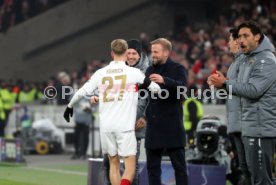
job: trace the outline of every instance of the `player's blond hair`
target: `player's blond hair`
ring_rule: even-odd
[[[159,38],[151,42],[151,45],[158,44],[159,44],[166,50],[170,52],[172,51],[172,45],[170,41],[168,39],[164,38]]]
[[[122,39],[116,39],[112,41],[111,44],[111,51],[115,53],[114,54],[118,55],[122,55],[127,51],[128,47],[128,45],[126,41]]]

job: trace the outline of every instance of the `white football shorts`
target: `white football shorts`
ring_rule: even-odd
[[[135,131],[133,130],[134,131],[116,132],[100,132],[102,150],[103,154],[107,154],[111,156],[114,156],[118,154],[120,156],[124,157],[136,155],[137,151],[137,143],[135,135]]]

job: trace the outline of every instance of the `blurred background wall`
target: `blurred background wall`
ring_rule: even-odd
[[[1,68],[0,78],[4,79],[15,78],[21,78],[27,80],[43,80],[56,73],[62,70],[72,70],[79,67],[83,61],[91,60],[93,58],[110,60],[110,51],[109,46],[111,41],[116,38],[122,38],[126,39],[139,37],[142,32],[146,33],[152,37],[165,36],[173,32],[173,30],[195,21],[203,21],[216,15],[217,9],[214,7],[218,6],[217,1],[201,0],[192,1],[188,0],[183,1],[177,0],[172,1],[166,0],[161,1],[155,0],[120,0],[116,1],[102,0],[71,0],[61,4],[12,27],[7,30],[4,34],[0,35],[0,70]]]

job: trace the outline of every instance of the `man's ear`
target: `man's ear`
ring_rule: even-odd
[[[258,34],[254,36],[255,41],[259,43],[260,39],[261,39],[261,35],[259,34]]]
[[[239,46],[239,40],[237,39],[235,40],[234,41],[235,45]]]
[[[170,56],[170,52],[167,50],[164,51],[166,57],[169,57]]]
[[[111,57],[114,58],[114,54],[112,50],[111,55]]]

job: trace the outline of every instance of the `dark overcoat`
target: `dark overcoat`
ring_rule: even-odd
[[[162,92],[161,95],[149,96],[149,102],[148,106],[146,110],[147,124],[145,143],[145,147],[149,149],[170,148],[184,147],[186,142],[185,141],[185,132],[183,124],[183,97],[180,92],[183,92],[186,85],[187,75],[185,68],[181,65],[174,62],[170,59],[168,59],[165,64],[157,65],[155,66],[153,65],[148,68],[146,72],[146,76],[148,77],[152,74],[160,74],[164,79],[164,84],[159,84],[162,90],[167,90],[168,93]],[[167,98],[163,98],[167,96]]]

